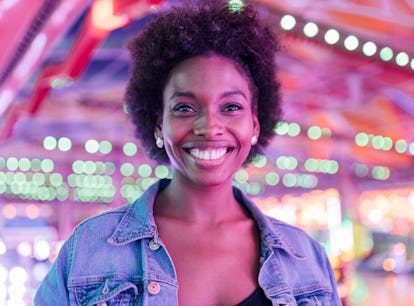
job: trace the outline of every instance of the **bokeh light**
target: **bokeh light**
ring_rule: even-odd
[[[335,29],[330,29],[325,33],[324,38],[326,43],[331,45],[335,44],[339,41],[340,37],[340,33]]]
[[[317,25],[316,24],[312,22],[307,22],[309,23],[306,23],[303,29],[304,35],[310,38],[315,37],[318,33],[319,29]]]
[[[296,18],[291,15],[286,15],[281,18],[280,25],[282,29],[288,31],[293,30],[296,25]]]
[[[357,49],[359,45],[359,41],[357,37],[353,35],[348,35],[344,40],[344,46],[347,50],[352,51],[356,50]]]

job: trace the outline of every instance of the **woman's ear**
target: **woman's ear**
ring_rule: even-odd
[[[160,143],[163,142],[162,129],[162,120],[160,119],[158,120],[157,121],[154,130],[154,137],[156,144],[159,148],[162,148],[163,144]]]
[[[254,114],[253,117],[253,138],[251,139],[255,139],[254,144],[252,143],[253,145],[257,143],[257,139],[259,138],[260,132],[260,124],[258,118],[256,114]]]

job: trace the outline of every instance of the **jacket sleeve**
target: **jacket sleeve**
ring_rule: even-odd
[[[34,300],[34,306],[49,306],[56,305],[63,306],[70,305],[69,299],[69,295],[67,287],[68,272],[71,264],[72,244],[73,246],[72,237],[70,237],[63,245],[56,259],[52,265],[50,270],[42,282],[36,293]]]

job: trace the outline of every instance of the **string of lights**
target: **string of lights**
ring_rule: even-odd
[[[359,54],[369,58],[376,59],[385,63],[387,63],[399,68],[402,68],[410,72],[414,72],[414,54],[407,50],[400,50],[371,40],[367,40],[354,34],[349,33],[311,21],[306,21],[299,17],[288,14],[281,15],[279,22],[279,29],[287,33],[294,33],[305,38],[321,42],[329,46],[339,47],[348,52]]]

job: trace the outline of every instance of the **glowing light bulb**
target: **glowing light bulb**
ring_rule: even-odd
[[[303,31],[305,35],[306,36],[310,38],[311,38],[315,37],[318,33],[319,30],[317,25],[316,24],[312,22],[309,22],[304,26]]]
[[[344,43],[345,48],[350,51],[353,51],[357,49],[359,45],[359,41],[357,37],[353,35],[350,35],[345,38]]]
[[[336,44],[339,40],[340,39],[340,35],[338,31],[334,29],[329,29],[325,34],[324,38],[326,42],[327,43],[331,45]]]
[[[397,54],[395,60],[397,65],[403,67],[401,66],[406,66],[409,62],[409,58],[408,54],[404,52],[401,52]]]
[[[380,58],[384,61],[390,61],[393,57],[393,50],[389,47],[385,47],[381,49],[380,54]]]
[[[296,18],[291,15],[287,15],[283,16],[280,22],[281,28],[287,31],[289,31],[293,29],[296,25]]]
[[[373,56],[377,51],[377,45],[373,42],[369,41],[365,43],[362,48],[363,53],[367,56]]]

